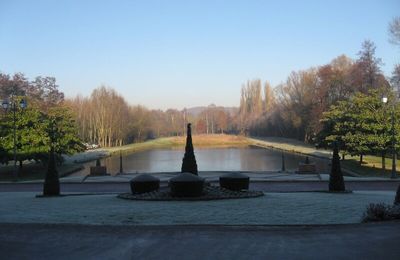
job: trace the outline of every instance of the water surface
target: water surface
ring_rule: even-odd
[[[282,167],[282,152],[278,150],[255,147],[243,147],[241,148],[195,148],[195,155],[199,171],[279,171]],[[184,148],[180,149],[159,149],[143,151],[122,156],[123,171],[126,173],[147,172],[179,172],[181,168],[182,160],[184,153]],[[284,152],[286,170],[290,171],[294,171],[298,169],[298,164],[305,161],[305,156],[297,154],[289,153]],[[102,159],[101,164],[107,166],[107,172],[114,174],[118,173],[120,165],[119,155]],[[328,172],[328,160],[309,157],[311,162],[315,162],[319,172]],[[85,175],[89,174],[89,167],[95,165],[95,162],[84,163],[85,169],[73,175]]]

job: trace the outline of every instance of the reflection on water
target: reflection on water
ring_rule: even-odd
[[[243,148],[214,148],[194,149],[199,171],[276,171],[281,170],[282,160],[281,151],[270,149],[251,147]],[[123,156],[123,169],[125,173],[148,172],[180,172],[182,160],[184,153],[184,148],[180,149],[163,149],[143,151]],[[298,163],[304,161],[305,157],[297,154],[285,153],[285,160],[286,170],[290,171],[294,171],[298,169]],[[114,174],[119,172],[119,155],[110,157],[101,160],[101,164],[107,166],[107,172]],[[328,172],[328,161],[322,159],[310,158],[310,161],[315,162],[319,172]],[[73,175],[85,175],[89,174],[89,167],[95,165],[95,162],[84,163],[85,169]]]

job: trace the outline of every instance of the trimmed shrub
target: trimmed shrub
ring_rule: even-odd
[[[170,179],[169,183],[171,194],[172,196],[177,197],[198,197],[203,195],[203,191],[205,180],[191,173],[182,173],[177,176]]]
[[[239,173],[232,173],[219,177],[219,179],[220,187],[236,191],[244,190],[248,190],[249,188],[249,177],[243,174]]]
[[[182,164],[181,170],[182,174],[184,172],[189,172],[193,174],[198,175],[198,170],[193,148],[191,132],[191,126],[190,122],[187,126],[187,137],[186,141],[185,152]]]
[[[56,164],[54,152],[54,149],[52,148],[49,155],[48,167],[43,188],[43,195],[46,196],[56,196],[60,195],[60,186],[58,173],[56,168]]]
[[[157,178],[148,174],[142,174],[130,180],[130,185],[132,194],[138,194],[150,192],[158,190],[160,186],[160,179]]]
[[[400,184],[397,189],[397,190],[394,203],[396,205],[400,205]]]
[[[345,191],[345,187],[343,175],[341,171],[339,152],[338,146],[336,141],[334,144],[333,156],[332,159],[332,163],[329,181],[329,191]]]

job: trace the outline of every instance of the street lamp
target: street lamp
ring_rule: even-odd
[[[393,101],[391,113],[391,123],[392,147],[392,163],[391,178],[394,179],[397,177],[396,170],[396,150],[395,127],[395,118],[394,114],[395,106],[395,102]],[[382,97],[382,102],[386,104],[388,102],[388,98],[385,96]]]
[[[17,101],[15,100],[15,96],[16,95],[12,94],[11,99],[11,101],[5,100],[4,99],[2,103],[2,107],[7,113],[8,109],[11,109],[13,113],[13,148],[14,162],[14,166],[13,173],[16,181],[18,179],[17,162],[17,155],[16,136],[16,119]],[[27,106],[26,100],[22,99],[21,99],[18,105],[21,109],[25,109]]]

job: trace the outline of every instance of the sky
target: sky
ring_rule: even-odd
[[[388,43],[388,24],[396,16],[400,16],[400,0],[359,0],[293,1],[285,0],[267,1],[217,1],[161,1],[145,0],[141,1],[39,0],[24,1],[16,0],[0,0],[0,72],[10,74],[22,71],[31,81],[37,76],[48,76],[55,77],[60,88],[68,98],[78,95],[89,96],[94,88],[104,85],[113,88],[124,97],[129,104],[146,106],[153,109],[182,108],[213,104],[225,106],[239,106],[241,85],[248,80],[259,78],[275,86],[286,81],[287,76],[292,72],[326,64],[342,53],[356,60],[363,41],[369,39],[377,45],[376,56],[383,59],[382,71],[386,76],[390,76],[395,64],[400,62],[400,47]]]

